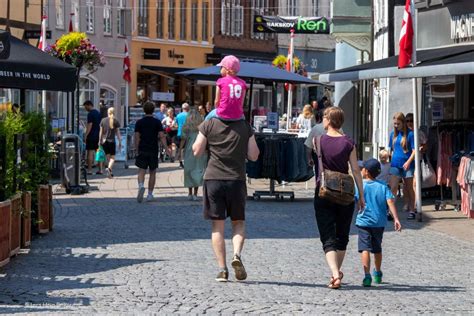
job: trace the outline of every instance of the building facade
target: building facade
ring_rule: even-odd
[[[131,47],[131,63],[132,81],[130,87],[130,100],[132,105],[141,103],[146,100],[151,100],[177,106],[185,102],[189,102],[195,105],[211,101],[211,90],[206,86],[195,85],[192,81],[176,74],[176,72],[213,65],[208,61],[208,55],[213,53],[213,1],[207,0],[135,0],[133,14],[134,20]]]

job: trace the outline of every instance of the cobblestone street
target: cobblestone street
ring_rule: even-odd
[[[175,164],[163,164],[158,175],[156,202],[138,204],[135,199],[136,191],[135,166],[125,171],[120,163],[116,167],[116,177],[112,180],[93,176],[91,193],[81,196],[72,196],[59,193],[55,195],[55,225],[53,233],[34,239],[29,254],[16,256],[0,273],[0,313],[155,313],[280,313],[406,314],[433,313],[473,314],[473,244],[432,230],[417,222],[406,223],[402,214],[404,229],[400,234],[387,228],[384,240],[384,283],[367,289],[361,286],[363,274],[357,250],[356,229],[352,231],[344,272],[343,287],[338,291],[325,288],[330,276],[318,238],[311,197],[312,185],[287,186],[286,190],[296,190],[295,202],[269,200],[247,201],[247,239],[242,258],[249,275],[247,282],[234,282],[232,270],[230,283],[216,283],[214,279],[217,269],[210,242],[210,224],[202,218],[201,203],[186,200],[186,190],[182,188],[182,169],[177,169]],[[258,187],[258,181],[253,181],[248,191]],[[228,256],[232,252],[227,242]]]

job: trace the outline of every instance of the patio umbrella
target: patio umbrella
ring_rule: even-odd
[[[240,70],[237,76],[250,82],[249,110],[248,114],[250,119],[252,99],[253,92],[252,94],[254,80],[257,80],[261,82],[277,82],[297,84],[319,84],[319,82],[300,75],[295,73],[289,72],[273,66],[267,63],[247,61],[242,61],[240,64]],[[215,80],[221,77],[220,71],[221,67],[217,66],[208,66],[210,67],[200,68],[179,72],[177,74],[189,77],[196,80]]]
[[[56,91],[74,91],[77,77],[76,68],[62,61],[51,56],[11,35],[10,38],[10,56],[6,59],[0,59],[0,87],[9,88]]]

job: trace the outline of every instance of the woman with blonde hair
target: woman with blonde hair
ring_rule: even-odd
[[[99,145],[101,145],[105,153],[108,162],[108,166],[106,170],[108,178],[112,178],[113,176],[112,170],[115,160],[116,148],[115,137],[117,137],[119,144],[119,152],[121,149],[121,145],[120,124],[114,115],[114,108],[110,107],[107,111],[107,117],[102,119],[100,124],[99,141]]]
[[[203,155],[196,158],[193,153],[192,146],[194,143],[199,132],[198,127],[203,121],[202,117],[196,109],[192,108],[189,113],[183,126],[182,135],[186,144],[184,154],[184,186],[188,188],[188,199],[196,201],[197,199],[197,194],[199,186],[202,186],[204,173],[207,165],[207,155]]]
[[[298,128],[304,131],[308,131],[308,133],[315,124],[316,126],[316,120],[314,116],[312,107],[308,104],[306,104],[303,109],[302,113],[298,116],[296,123],[297,123]]]
[[[390,135],[388,147],[391,149],[391,164],[389,185],[393,194],[397,196],[398,186],[401,178],[403,179],[406,190],[406,196],[409,212],[408,219],[415,219],[416,215],[415,204],[415,195],[413,183],[415,150],[414,145],[414,133],[408,128],[404,114],[400,112],[398,112],[393,115],[393,124],[394,128]]]

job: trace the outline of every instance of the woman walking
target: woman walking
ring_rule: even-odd
[[[115,137],[117,137],[119,144],[119,150],[121,150],[121,145],[120,124],[114,115],[114,108],[109,108],[107,111],[107,117],[102,119],[100,126],[99,138],[99,142],[103,149],[106,155],[106,158],[108,162],[108,166],[106,170],[108,178],[114,177],[112,171],[115,160],[116,148]]]
[[[194,109],[191,109],[186,119],[182,132],[186,144],[184,154],[184,161],[186,162],[184,165],[184,186],[188,188],[188,199],[196,201],[198,189],[203,183],[203,177],[207,164],[207,155],[203,155],[196,158],[193,153],[192,146],[194,143],[199,132],[198,127],[203,121],[202,115]]]
[[[327,263],[331,271],[331,277],[328,287],[332,289],[337,289],[341,287],[341,281],[344,275],[341,270],[349,238],[350,229],[355,206],[353,202],[348,205],[343,205],[337,204],[323,198],[319,197],[320,184],[318,182],[315,193],[314,205],[317,224],[321,240]],[[322,166],[325,171],[334,171],[345,174],[349,173],[349,164],[359,192],[359,197],[357,209],[361,209],[365,207],[361,173],[358,166],[356,150],[353,140],[341,132],[341,130],[344,120],[344,113],[342,109],[338,107],[331,107],[324,110],[323,121],[323,125],[328,134],[320,136],[319,141],[315,139],[316,145],[320,147]]]
[[[400,112],[396,112],[393,117],[393,124],[394,128],[390,135],[388,147],[390,148],[392,154],[389,185],[393,193],[396,197],[400,180],[403,179],[404,183],[404,188],[409,212],[408,219],[415,219],[416,215],[415,206],[415,197],[413,181],[414,173],[414,160],[415,156],[414,141],[414,133],[408,128],[404,114]]]
[[[169,151],[171,153],[170,160],[172,162],[174,162],[176,151],[176,147],[175,140],[177,136],[177,132],[178,128],[177,123],[175,117],[174,109],[170,107],[167,111],[167,117],[162,121],[163,127],[166,133],[167,142]]]

